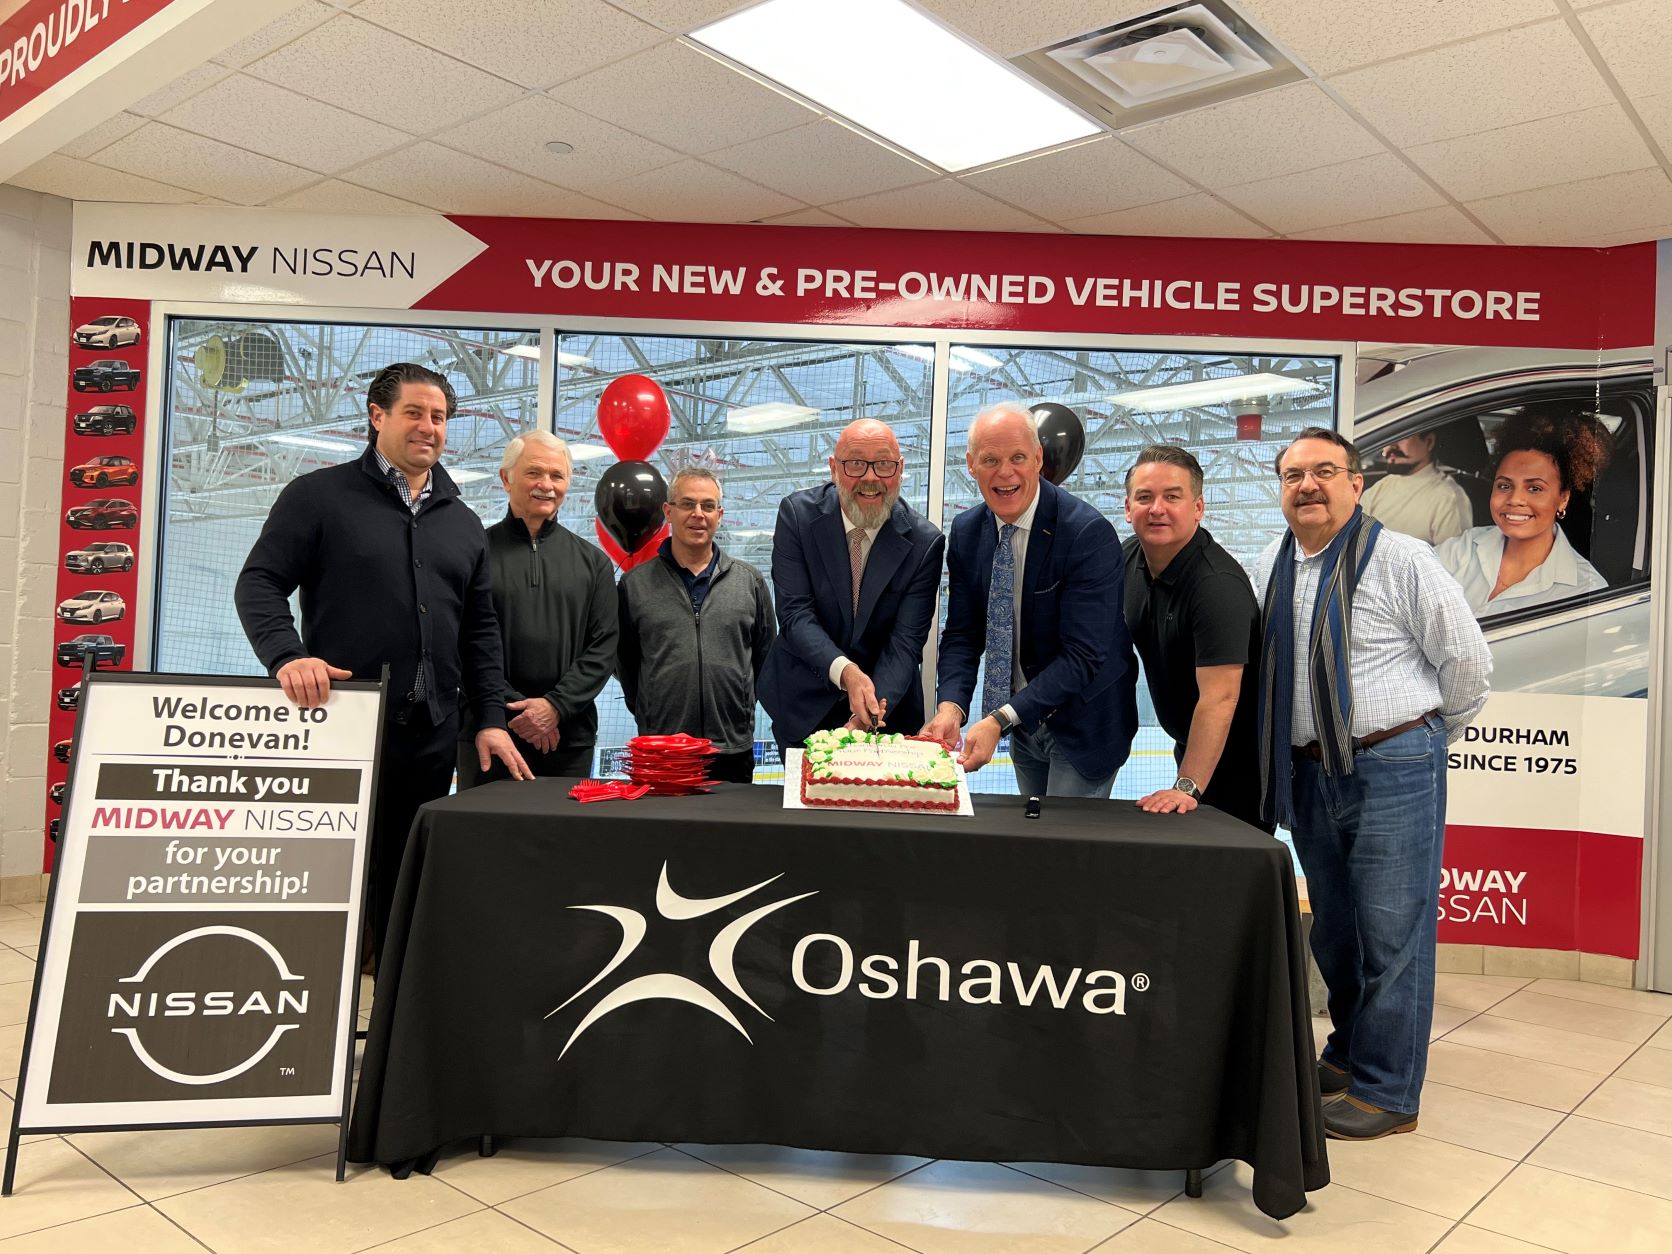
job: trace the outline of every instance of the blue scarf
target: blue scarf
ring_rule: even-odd
[[[1382,529],[1382,523],[1367,518],[1358,506],[1322,554],[1318,590],[1313,610],[1308,651],[1311,707],[1326,773],[1337,777],[1353,772],[1352,706],[1353,696],[1349,661],[1352,599]],[[1262,776],[1261,814],[1266,820],[1293,826],[1291,718],[1294,687],[1294,647],[1295,537],[1289,530],[1279,546],[1266,592],[1258,712]]]

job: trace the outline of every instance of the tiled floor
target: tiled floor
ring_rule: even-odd
[[[762,1147],[513,1141],[491,1160],[461,1149],[429,1176],[396,1182],[377,1169],[351,1169],[347,1183],[334,1183],[335,1128],[270,1128],[35,1137],[21,1147],[17,1194],[0,1202],[0,1250],[69,1252],[420,1251],[509,1252],[571,1249],[582,1254],[708,1254],[745,1248],[751,1254],[883,1254],[887,1251],[1145,1254],[1223,1254],[1227,1250],[1383,1254],[1536,1254],[1540,1250],[1633,1254],[1672,1250],[1672,998],[1582,984],[1498,976],[1442,975],[1420,1131],[1375,1143],[1329,1143],[1334,1182],[1288,1222],[1271,1222],[1252,1206],[1248,1168],[1234,1163],[1212,1172],[1199,1201],[1182,1197],[1182,1175],[1028,1163],[996,1164],[856,1156]],[[36,907],[0,907],[0,1112],[8,1120],[34,957]]]

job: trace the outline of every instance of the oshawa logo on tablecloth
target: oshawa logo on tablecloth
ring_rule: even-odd
[[[795,986],[807,995],[837,996],[853,988],[869,999],[954,998],[971,1005],[1006,1005],[1008,1000],[1026,1008],[1038,1003],[1060,1011],[1076,1006],[1090,1015],[1126,1015],[1128,991],[1144,993],[1152,986],[1149,976],[1141,971],[1129,977],[1118,971],[1038,964],[1030,974],[1019,963],[977,958],[962,963],[956,977],[947,959],[923,953],[919,939],[909,939],[903,960],[887,954],[869,954],[858,961],[859,979],[855,981],[855,954],[849,940],[831,933],[817,932],[802,936],[793,950],[790,975]],[[559,1053],[560,1059],[588,1029],[605,1016],[635,1003],[658,999],[684,1002],[708,1011],[753,1044],[753,1038],[717,991],[685,975],[663,971],[637,976],[611,989],[585,1014]],[[768,915],[816,894],[816,890],[774,900],[745,913],[719,930],[707,950],[708,966],[715,982],[769,1022],[772,1018],[742,986],[735,969],[735,951],[747,932]],[[622,936],[616,952],[590,980],[546,1016],[550,1019],[604,981],[635,953],[648,931],[648,921],[641,911],[614,905],[591,904],[568,907],[604,915],[620,925]],[[655,897],[656,913],[675,922],[701,918],[739,902],[782,877],[782,873],[735,892],[711,898],[686,898],[670,887],[667,862],[663,862]],[[818,947],[827,947],[834,962],[809,975],[808,957]]]

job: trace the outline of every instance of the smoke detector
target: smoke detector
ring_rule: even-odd
[[[1301,79],[1304,72],[1225,0],[1193,0],[1059,42],[1013,59],[1012,64],[1115,130]]]

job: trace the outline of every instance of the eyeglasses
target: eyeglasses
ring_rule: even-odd
[[[718,515],[721,511],[722,507],[719,502],[710,500],[699,501],[688,498],[682,498],[671,503],[673,508],[679,512],[686,513],[700,512],[706,515]]]
[[[857,479],[863,477],[869,468],[880,479],[891,479],[899,472],[901,464],[899,460],[883,459],[877,460],[843,459],[838,462],[847,477]]]
[[[1318,484],[1328,483],[1339,475],[1353,473],[1346,467],[1329,463],[1323,463],[1311,468],[1291,468],[1280,472],[1279,477],[1285,487],[1298,487],[1305,479],[1309,474]]]

